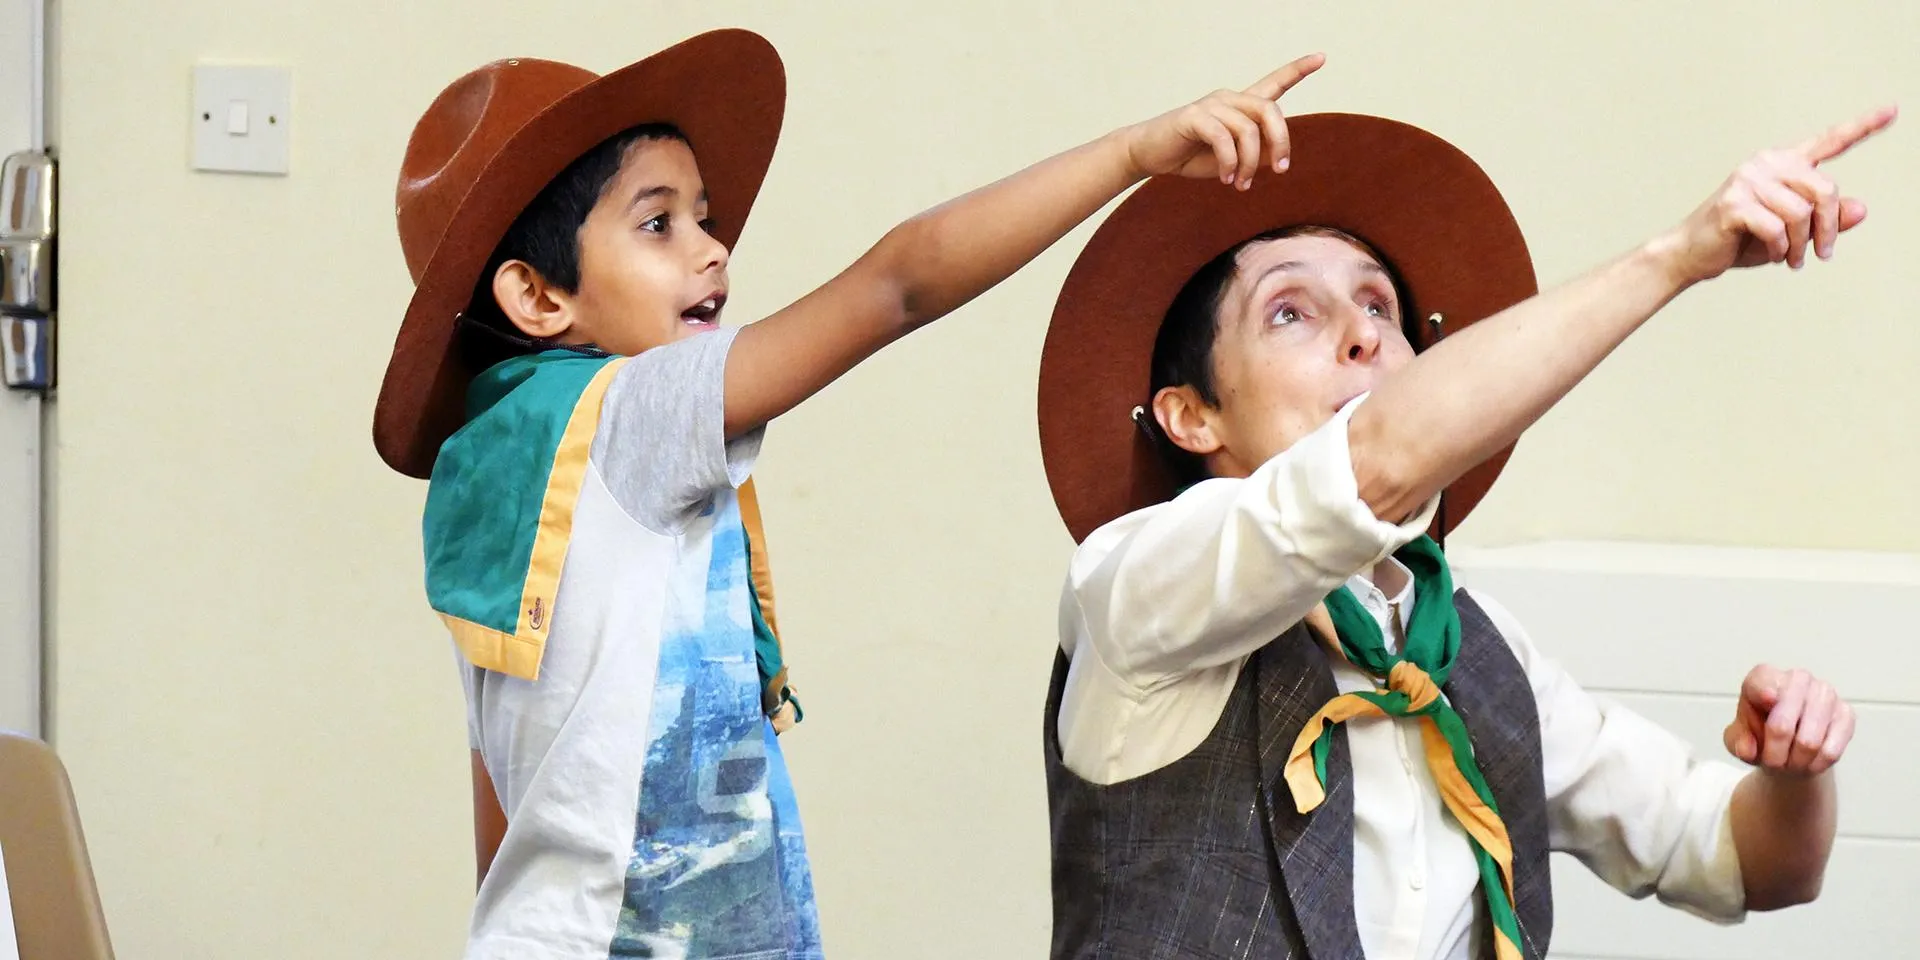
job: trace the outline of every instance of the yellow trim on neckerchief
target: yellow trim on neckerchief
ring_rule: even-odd
[[[749,478],[737,489],[737,500],[743,525],[752,548],[750,552],[750,574],[760,605],[762,616],[778,640],[779,630],[776,615],[771,568],[763,528],[761,513],[753,480]]]
[[[780,668],[766,681],[763,691],[763,700],[776,733],[783,733],[799,722],[799,710],[791,696],[788,673],[784,660],[784,643],[780,634],[776,617],[771,567],[757,494],[753,481],[750,477],[738,489],[736,495],[742,523],[749,545],[750,578],[761,616],[780,656]]]

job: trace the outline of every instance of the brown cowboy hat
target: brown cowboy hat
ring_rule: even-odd
[[[734,246],[769,166],[783,121],[786,75],[772,44],[748,30],[728,29],[701,34],[603,77],[563,63],[523,58],[493,62],[456,80],[434,101],[412,131],[399,178],[396,213],[403,252],[416,289],[403,320],[376,405],[373,433],[376,448],[389,467],[415,478],[429,477],[441,443],[464,423],[465,391],[474,375],[452,350],[456,317],[466,309],[485,264],[513,221],[554,177],[597,144],[626,129],[648,123],[671,123],[684,133],[697,153],[719,241]]]
[[[1245,193],[1208,180],[1161,177],[1149,181],[1128,197],[1096,231],[1074,265],[1059,295],[1041,357],[1038,416],[1044,464],[1057,508],[1077,543],[1110,520],[1173,497],[1176,481],[1160,453],[1131,419],[1134,407],[1149,403],[1151,353],[1165,313],[1186,282],[1206,263],[1245,240],[1282,227],[1313,225],[1337,228],[1371,244],[1403,282],[1412,310],[1422,317],[1439,314],[1448,333],[1534,295],[1538,288],[1530,256],[1518,224],[1491,180],[1466,154],[1430,133],[1397,121],[1353,114],[1314,114],[1288,119],[1291,142],[1300,145],[1286,174],[1262,177]],[[1511,447],[1478,465],[1448,488],[1433,532],[1443,536],[1478,503],[1503,467]]]

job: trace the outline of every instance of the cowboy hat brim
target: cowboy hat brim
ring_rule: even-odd
[[[1241,242],[1278,228],[1311,225],[1337,228],[1371,244],[1399,276],[1419,317],[1440,314],[1449,333],[1538,293],[1532,261],[1518,223],[1493,183],[1470,157],[1438,137],[1405,123],[1354,114],[1317,114],[1288,119],[1290,137],[1296,148],[1287,173],[1262,177],[1245,193],[1208,180],[1161,177],[1146,182],[1115,209],[1090,239],[1063,284],[1044,344],[1039,379],[1038,422],[1043,461],[1056,506],[1077,543],[1113,519],[1173,497],[1175,481],[1163,458],[1130,418],[1135,406],[1149,403],[1151,354],[1166,311],[1189,278],[1208,262]],[[1435,533],[1448,533],[1483,497],[1508,458],[1510,446],[1474,468],[1448,488]],[[1499,390],[1500,384],[1463,384],[1462,389]]]
[[[473,374],[452,350],[456,316],[467,307],[481,272],[505,231],[546,185],[572,162],[612,135],[646,123],[670,123],[685,134],[697,157],[719,241],[733,248],[761,187],[779,137],[785,104],[785,73],[777,52],[765,39],[747,30],[729,29],[702,34],[583,85],[550,104],[506,139],[486,162],[459,203],[420,275],[400,328],[376,404],[372,436],[379,454],[392,469],[417,478],[429,477],[441,443],[464,423],[465,394]]]

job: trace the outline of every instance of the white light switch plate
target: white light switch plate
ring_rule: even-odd
[[[194,67],[193,111],[191,115],[194,170],[282,175],[289,171],[291,70],[279,66],[199,64]]]

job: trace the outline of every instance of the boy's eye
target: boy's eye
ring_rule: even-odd
[[[710,235],[714,233],[717,228],[717,221],[709,217],[700,219],[698,224],[702,231]]]
[[[668,215],[662,214],[648,219],[641,224],[641,229],[648,232],[663,233],[667,230],[670,219]]]

